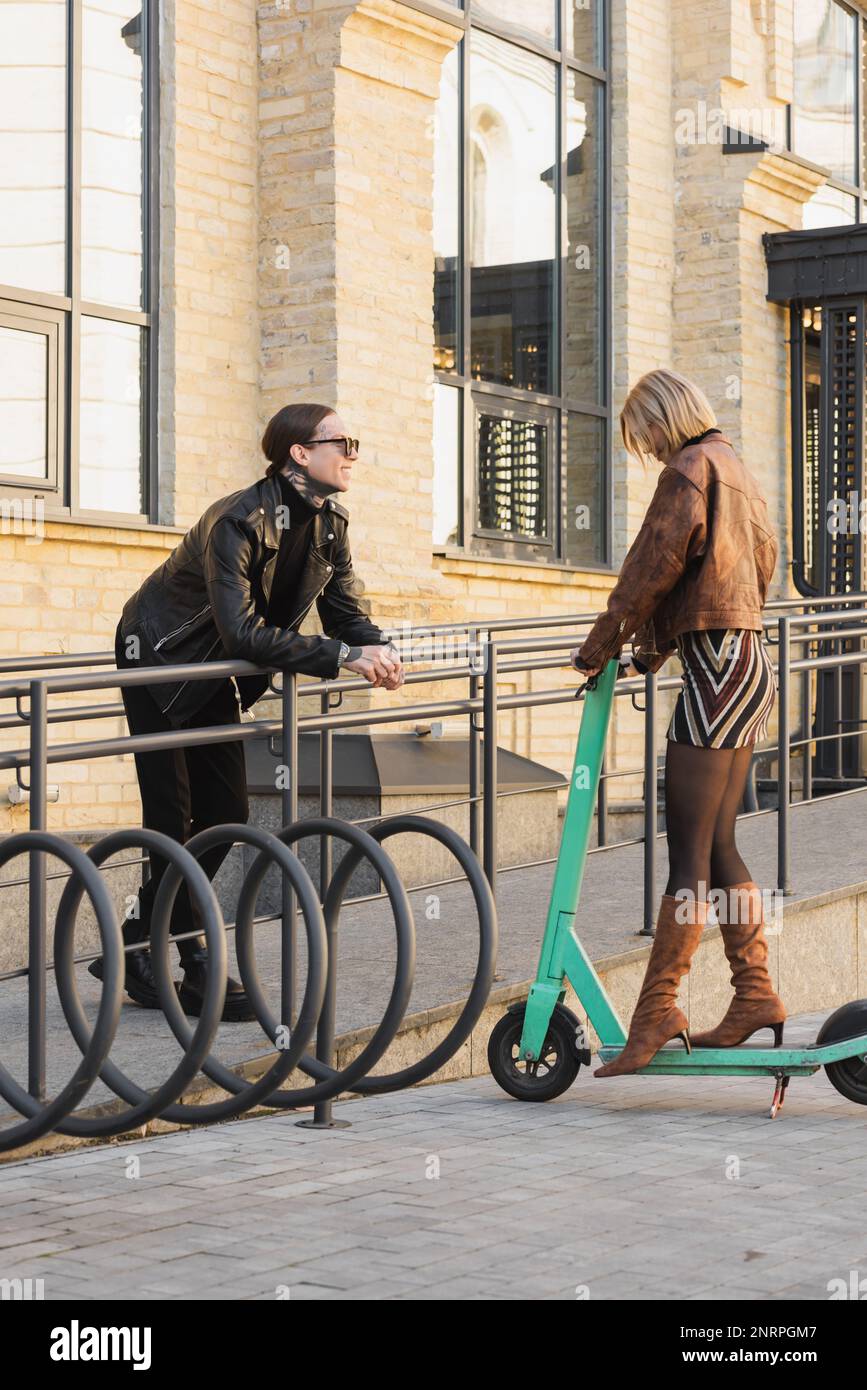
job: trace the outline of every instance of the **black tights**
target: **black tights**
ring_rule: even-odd
[[[736,820],[750,767],[753,748],[711,749],[668,741],[665,770],[666,825],[669,855],[669,877],[665,893],[674,896],[680,891],[687,891],[697,899],[706,899],[708,891],[750,881],[750,874],[737,849],[735,841]]]

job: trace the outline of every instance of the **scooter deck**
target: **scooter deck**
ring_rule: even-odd
[[[688,1053],[681,1042],[666,1044],[649,1063],[637,1073],[688,1074],[775,1075],[810,1075],[830,1063],[850,1058],[860,1051],[867,1062],[867,1036],[820,1046],[813,1045],[799,1048],[757,1048],[744,1044],[726,1049],[696,1048]],[[612,1060],[621,1052],[621,1044],[600,1046],[598,1056],[603,1063]]]

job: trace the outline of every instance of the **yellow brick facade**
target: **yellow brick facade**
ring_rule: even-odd
[[[433,553],[432,234],[433,114],[441,64],[460,34],[455,26],[393,0],[286,0],[278,5],[222,0],[220,6],[165,0],[161,29],[161,271],[159,437],[161,527],[146,528],[48,522],[40,545],[8,531],[0,537],[0,609],[5,655],[108,650],[123,601],[211,500],[246,485],[262,472],[257,444],[264,421],[287,401],[318,398],[334,405],[365,444],[350,500],[354,556],[375,615],[386,624],[559,614],[602,607],[611,576]],[[677,144],[677,113],[702,101],[726,110],[754,106],[783,110],[791,95],[791,0],[614,0],[610,7],[614,250],[614,560],[618,565],[640,522],[656,478],[625,457],[615,425],[628,386],[651,367],[670,364],[695,377],[718,408],[721,424],[766,488],[782,541],[777,593],[783,592],[789,558],[788,404],[785,312],[768,302],[760,233],[799,227],[803,204],[823,180],[801,161],[768,150],[724,158],[715,144]],[[138,822],[138,800],[130,759],[51,767],[61,798],[49,807],[50,826],[70,829]],[[575,732],[561,707],[503,714],[501,741],[565,770]],[[617,711],[616,757],[622,767],[640,762],[642,732],[634,714]],[[92,737],[126,727],[115,719],[52,728],[51,741]],[[27,810],[0,802],[0,830],[25,828]],[[641,780],[625,779],[616,795],[637,796]],[[537,686],[559,684],[563,675],[543,672]]]

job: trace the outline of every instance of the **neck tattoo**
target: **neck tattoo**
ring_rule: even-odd
[[[327,497],[340,490],[337,487],[314,478],[310,474],[308,469],[299,467],[290,462],[283,470],[283,475],[305,501],[310,505],[318,509],[322,507]]]

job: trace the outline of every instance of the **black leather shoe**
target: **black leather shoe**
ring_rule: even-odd
[[[162,1009],[152,971],[149,951],[143,950],[126,954],[124,990],[132,1000],[144,1008]],[[104,978],[102,957],[97,957],[88,967],[89,973],[100,981]]]
[[[179,988],[179,998],[185,1013],[192,1016],[200,1017],[204,993],[208,964],[206,953],[191,960],[183,961],[184,977]],[[222,1017],[223,1022],[238,1022],[255,1021],[256,1015],[247,997],[242,984],[229,977],[227,981],[226,997]]]

